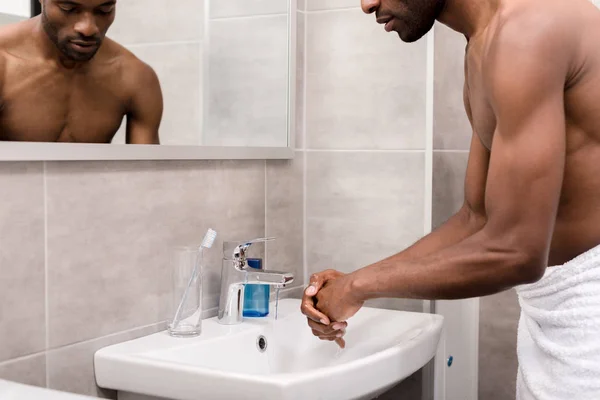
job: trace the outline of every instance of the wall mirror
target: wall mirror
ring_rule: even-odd
[[[79,73],[53,71],[51,67],[36,65],[39,55],[27,45],[28,40],[15,40],[16,52],[22,55],[22,65],[12,60],[0,83],[0,160],[250,159],[292,158],[295,97],[296,0],[192,0],[177,2],[138,0],[44,0],[43,13],[38,0],[11,0],[11,5],[0,5],[0,30],[11,24],[15,37],[30,38],[40,34],[60,57],[79,66]],[[144,75],[144,70],[131,65],[117,52],[120,45],[155,72]],[[110,23],[104,41],[92,33]],[[30,16],[18,15],[18,2],[32,11]],[[157,119],[161,121],[158,129],[152,129]]]

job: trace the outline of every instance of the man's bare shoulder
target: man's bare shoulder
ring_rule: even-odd
[[[133,95],[143,89],[150,87],[160,87],[157,75],[152,67],[140,59],[132,52],[112,39],[106,38],[103,44],[104,50],[103,61],[118,65],[119,72],[122,78],[121,82],[126,90]]]
[[[139,58],[132,52],[112,39],[106,38],[103,46],[107,48],[104,57],[105,61],[118,62],[122,74],[126,81],[137,83],[153,77],[156,78],[156,74],[150,66]]]
[[[18,22],[0,27],[0,53],[6,54],[7,53],[13,54],[17,56],[32,45],[32,32],[36,27],[36,23],[35,19],[29,19],[24,21]]]
[[[571,70],[578,61],[578,49],[583,27],[588,22],[582,19],[582,10],[590,6],[590,11],[600,14],[597,9],[586,0],[571,0],[576,6],[570,7],[571,2],[566,3],[561,0],[518,0],[510,3],[500,10],[492,24],[486,39],[483,63],[485,69],[492,75],[505,63],[515,64],[533,62],[540,64],[551,63],[558,68]]]

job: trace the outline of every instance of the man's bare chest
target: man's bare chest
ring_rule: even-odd
[[[76,76],[57,73],[41,68],[36,69],[23,64],[18,68],[9,69],[0,94],[0,140],[99,142],[109,142],[119,127],[126,111],[126,96],[115,84],[114,79],[104,80],[102,75],[92,74],[85,76]]]

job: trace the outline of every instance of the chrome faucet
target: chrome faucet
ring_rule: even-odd
[[[244,294],[245,285],[252,284],[264,284],[279,287],[284,287],[293,281],[294,277],[292,273],[286,272],[257,270],[248,267],[247,262],[247,253],[250,246],[254,243],[265,242],[275,238],[262,238],[244,242],[224,242],[223,247],[223,255],[221,277],[221,285],[218,318],[219,323],[227,325],[238,324],[242,322],[243,316]]]

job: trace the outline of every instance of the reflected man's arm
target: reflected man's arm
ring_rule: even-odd
[[[140,63],[136,68],[135,80],[132,88],[133,92],[130,100],[130,104],[127,115],[126,144],[159,144],[159,129],[163,112],[163,99],[160,84],[157,76],[153,69],[144,63]]]

